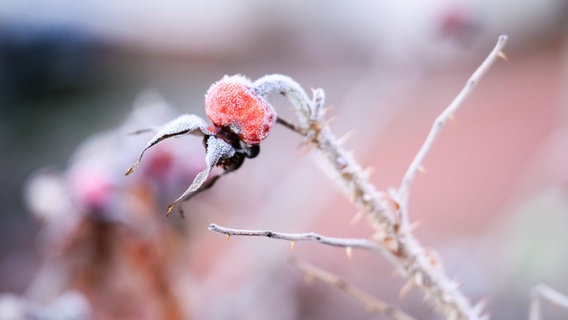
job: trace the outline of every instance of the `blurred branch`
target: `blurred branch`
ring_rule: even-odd
[[[308,280],[315,279],[333,285],[351,298],[365,307],[368,312],[381,313],[395,320],[414,320],[414,318],[402,311],[393,307],[387,303],[370,295],[341,278],[334,274],[297,259],[292,259],[291,264],[304,273]]]
[[[532,302],[531,300],[529,319],[532,320],[541,320],[541,300],[547,301],[552,304],[560,306],[568,310],[568,297],[559,292],[544,284],[539,284],[532,289]]]

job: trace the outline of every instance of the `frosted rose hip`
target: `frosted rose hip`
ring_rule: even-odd
[[[276,115],[274,110],[270,104],[261,96],[254,93],[251,82],[243,76],[237,75],[232,76],[227,76],[212,85],[205,96],[205,110],[207,115],[213,124],[217,127],[228,127],[239,136],[241,140],[250,145],[258,144],[268,136],[270,130],[276,119]]]

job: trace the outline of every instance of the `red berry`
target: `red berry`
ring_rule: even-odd
[[[276,114],[273,108],[263,97],[256,94],[252,88],[252,83],[245,77],[239,75],[227,76],[212,85],[205,96],[205,110],[207,115],[215,127],[228,127],[239,136],[241,140],[250,145],[258,144],[268,136],[270,130],[276,119]]]

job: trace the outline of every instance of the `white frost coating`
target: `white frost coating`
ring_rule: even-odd
[[[132,173],[140,163],[144,154],[147,150],[165,139],[180,135],[193,133],[198,135],[211,134],[207,129],[207,124],[201,117],[191,114],[184,114],[168,122],[160,128],[154,136],[147,144],[140,154],[135,164],[127,171],[126,175]],[[199,129],[199,131],[195,130]]]
[[[239,75],[225,76],[210,87],[205,97],[205,110],[208,117],[215,126],[220,127],[229,127],[233,133],[236,133],[242,141],[251,145],[259,143],[267,137],[276,120],[276,113],[272,106],[265,100],[263,96],[257,93],[249,79]]]
[[[315,111],[317,110],[312,106],[307,94],[299,84],[290,77],[279,74],[273,74],[269,75],[266,75],[260,78],[253,83],[253,88],[258,95],[265,96],[271,92],[276,91],[284,94],[291,100],[296,101],[292,104],[298,109],[297,111],[307,115],[309,119],[315,119],[317,115]],[[307,123],[302,123],[302,125],[307,125]]]
[[[221,83],[237,83],[242,84],[245,88],[249,89],[251,93],[254,93],[252,81],[248,78],[239,74],[230,76],[228,75],[224,75],[223,78],[217,81],[211,85],[205,95],[206,101],[208,99],[216,101],[222,102],[226,104],[230,103],[230,97],[240,97],[240,92],[235,88],[231,87],[231,94],[227,95],[227,92],[220,92],[216,90]],[[235,105],[237,107],[244,107],[245,103],[242,101],[238,101]],[[209,110],[206,108],[206,112]]]

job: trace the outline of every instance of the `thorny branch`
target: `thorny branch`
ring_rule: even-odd
[[[307,280],[316,279],[323,282],[328,283],[336,287],[348,296],[365,307],[368,312],[375,313],[381,313],[395,320],[414,320],[414,318],[402,311],[393,307],[387,303],[372,296],[358,288],[336,275],[316,267],[312,265],[294,258],[291,262],[292,265],[305,274]]]
[[[419,288],[433,307],[448,319],[482,319],[482,304],[473,306],[459,289],[459,285],[447,276],[439,261],[433,258],[414,236],[408,222],[408,199],[411,182],[439,133],[441,128],[459,107],[466,97],[498,58],[505,57],[502,52],[508,36],[501,35],[496,45],[485,60],[472,75],[464,87],[454,100],[435,121],[429,135],[405,174],[397,194],[390,196],[377,190],[368,180],[365,172],[349,153],[343,149],[323,118],[324,110],[324,94],[322,89],[313,90],[313,96],[310,101],[301,87],[291,78],[281,75],[268,75],[256,81],[255,86],[268,92],[276,90],[288,97],[295,109],[300,125],[295,129],[305,137],[306,143],[314,147],[324,160],[341,185],[345,194],[349,196],[356,207],[366,215],[375,232],[374,238],[387,254],[395,267],[399,268],[408,279],[408,283],[403,290],[413,287]],[[226,234],[240,234],[237,229]],[[258,235],[267,236],[260,231]]]

